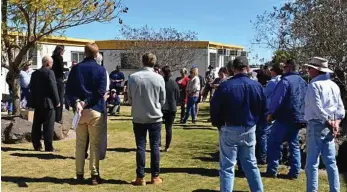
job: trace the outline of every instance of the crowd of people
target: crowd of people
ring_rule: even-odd
[[[306,163],[307,191],[318,191],[318,172],[319,156],[321,155],[327,168],[330,191],[339,191],[339,180],[335,157],[335,147],[334,138],[338,135],[339,125],[345,114],[339,88],[330,78],[331,71],[328,67],[328,60],[316,56],[306,65],[311,80],[308,85],[297,71],[298,67],[294,60],[289,60],[280,65],[275,65],[270,68],[262,68],[255,80],[251,72],[246,57],[241,56],[219,69],[217,78],[214,77],[213,67],[209,66],[204,79],[200,74],[196,64],[188,70],[184,68],[180,70],[180,76],[173,81],[171,67],[166,65],[161,68],[156,64],[157,58],[153,53],[147,53],[142,56],[143,68],[129,76],[127,82],[118,65],[110,75],[102,65],[102,57],[96,43],[88,43],[85,47],[85,59],[79,63],[75,62],[69,71],[63,66],[64,46],[57,46],[52,57],[44,56],[42,60],[42,68],[33,72],[26,67],[23,71],[21,83],[23,95],[28,101],[28,106],[35,109],[32,133],[33,148],[38,151],[44,150],[40,142],[42,125],[43,131],[45,151],[55,151],[52,143],[54,122],[61,122],[63,103],[81,115],[76,130],[76,181],[84,182],[84,169],[85,159],[89,156],[89,167],[93,186],[101,183],[99,161],[105,158],[107,146],[107,113],[114,115],[119,114],[121,93],[125,94],[124,98],[132,106],[131,113],[136,146],[136,179],[132,181],[132,185],[146,185],[144,167],[145,169],[147,131],[149,135],[151,162],[151,184],[159,184],[163,182],[160,173],[160,155],[162,122],[165,126],[166,132],[164,153],[169,151],[172,138],[172,127],[177,111],[177,106],[180,106],[180,123],[185,124],[191,116],[192,123],[196,123],[200,101],[205,101],[210,93],[210,121],[219,131],[220,168],[220,191],[232,191],[235,173],[234,169],[238,161],[247,178],[251,191],[264,191],[260,174],[257,164],[267,164],[266,177],[275,178],[281,156],[281,146],[285,141],[289,144],[290,156],[290,168],[287,179],[297,179],[300,173],[301,161],[298,135],[301,128],[307,127],[307,158]],[[121,90],[123,82],[126,90]],[[88,144],[90,149],[88,154]]]

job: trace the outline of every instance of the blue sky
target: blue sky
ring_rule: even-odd
[[[255,32],[251,20],[254,21],[257,15],[262,13],[266,10],[270,10],[274,6],[284,1],[282,0],[192,0],[123,0],[122,3],[129,8],[129,13],[121,15],[124,24],[134,27],[139,27],[147,24],[149,26],[154,28],[171,27],[181,30],[191,30],[197,32],[199,40],[207,40],[217,42],[244,46],[248,50],[252,50],[250,58],[256,54],[258,54],[260,58],[271,59],[272,51],[264,48],[259,48],[255,45],[251,45]],[[93,23],[88,25],[80,26],[67,30],[65,34],[69,37],[93,39],[98,40],[113,39],[116,37],[121,26],[118,23],[118,19],[107,24]]]

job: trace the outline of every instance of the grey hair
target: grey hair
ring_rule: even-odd
[[[47,66],[50,61],[53,62],[53,60],[51,56],[45,55],[42,59],[42,64],[43,66]]]
[[[187,75],[188,72],[186,68],[182,68],[180,71],[180,73],[182,73],[186,75]]]
[[[96,58],[95,59],[95,60],[100,66],[102,63],[103,58],[102,55],[100,53],[98,53]]]

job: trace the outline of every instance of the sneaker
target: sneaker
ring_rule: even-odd
[[[158,176],[156,177],[152,177],[151,182],[151,184],[153,184],[157,185],[163,183],[163,179]]]
[[[101,184],[102,180],[99,175],[92,175],[91,178],[91,183],[92,185],[96,185]]]
[[[169,148],[165,148],[164,152],[168,152],[169,150]]]
[[[267,172],[266,172],[263,177],[272,178],[277,178],[277,174],[271,174]]]
[[[131,185],[138,186],[145,186],[146,184],[146,182],[144,178],[137,178],[131,182],[133,184]]]
[[[294,180],[298,179],[298,176],[290,175],[292,174],[287,174],[285,177],[285,178],[290,180]]]

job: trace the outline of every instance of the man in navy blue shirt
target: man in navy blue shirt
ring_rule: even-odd
[[[284,141],[288,141],[290,152],[290,170],[288,174],[288,179],[294,179],[298,178],[300,172],[301,164],[300,150],[298,134],[301,127],[305,126],[304,113],[304,100],[307,87],[307,83],[300,77],[299,73],[296,72],[297,66],[293,60],[287,60],[284,66],[284,75],[282,75],[281,79],[277,84],[272,96],[269,108],[268,122],[275,121],[272,127],[268,142],[268,163],[266,175],[268,177],[277,177],[277,170],[281,153],[281,146]]]
[[[234,168],[236,164],[236,159],[239,158],[242,166],[247,178],[251,191],[263,191],[263,186],[255,155],[255,150],[256,136],[255,132],[257,123],[266,123],[265,115],[267,111],[266,106],[266,98],[264,94],[262,86],[257,82],[248,78],[247,71],[249,67],[247,58],[243,56],[239,56],[233,61],[234,77],[220,84],[220,85],[212,97],[210,111],[212,124],[220,129],[220,190],[224,192],[231,192],[233,188],[234,178],[235,175]]]
[[[84,177],[85,150],[89,136],[90,142],[90,163],[89,163],[93,185],[96,185],[100,183],[99,165],[100,153],[99,154],[101,136],[103,127],[103,115],[106,115],[105,108],[105,103],[104,96],[105,96],[107,80],[105,68],[98,64],[95,60],[98,54],[99,50],[95,43],[88,43],[85,47],[85,59],[80,63],[72,68],[67,82],[66,89],[67,94],[70,101],[75,107],[76,111],[81,114],[80,120],[76,129],[76,170],[77,180],[82,182]]]
[[[125,78],[123,72],[120,71],[120,67],[121,66],[117,65],[115,70],[110,73],[109,77],[111,82],[110,86],[110,90],[112,89],[116,89],[117,96],[118,94],[119,96],[120,92],[122,86],[122,82],[123,82]]]

